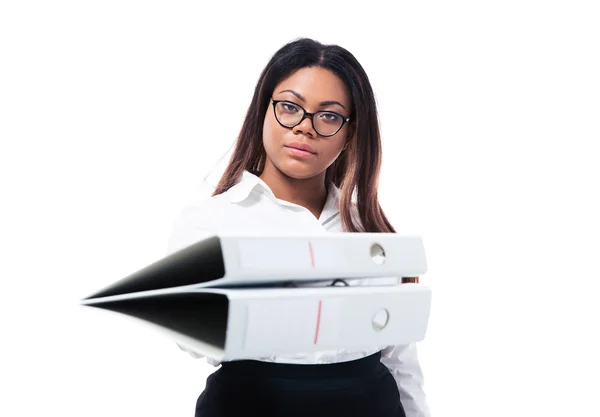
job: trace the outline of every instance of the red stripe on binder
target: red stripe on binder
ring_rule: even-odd
[[[320,326],[321,316],[322,304],[322,300],[319,300],[318,306],[317,319],[316,327],[315,332],[314,344],[317,344],[318,340]]]
[[[308,242],[310,255],[311,260],[311,264],[313,268],[315,267],[314,254],[311,242],[310,241]]]

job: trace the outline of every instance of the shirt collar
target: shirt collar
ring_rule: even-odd
[[[231,203],[240,203],[247,199],[255,189],[267,195],[277,202],[283,205],[288,205],[297,206],[294,204],[277,199],[268,185],[256,175],[246,170],[236,184],[227,191],[227,195]],[[319,219],[324,222],[328,220],[339,213],[339,202],[340,192],[339,188],[332,183],[328,184],[328,192],[326,201]]]
[[[328,191],[327,198],[319,219],[322,223],[329,221],[333,217],[339,213],[339,206],[340,192],[339,188],[332,183],[329,183],[328,187]]]
[[[234,186],[230,188],[227,192],[228,198],[231,203],[240,203],[246,199],[254,189],[256,187],[260,185],[263,190],[267,192],[272,194],[272,192],[266,183],[256,175],[253,174],[246,170],[243,173],[241,177]]]

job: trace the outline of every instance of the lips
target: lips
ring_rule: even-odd
[[[293,142],[287,145],[284,145],[289,148],[296,149],[311,153],[312,154],[316,154],[316,152],[312,147],[307,144],[302,143],[298,142]]]

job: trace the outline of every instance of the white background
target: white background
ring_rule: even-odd
[[[1,330],[0,376],[3,389],[0,416],[190,416],[211,366],[180,351],[171,341],[123,317],[79,306],[78,300],[163,256],[174,217],[185,203],[202,190],[203,180],[235,141],[260,72],[275,50],[300,35],[344,46],[358,58],[371,78],[380,109],[385,154],[379,197],[398,231],[423,235],[430,268],[423,280],[434,289],[434,301],[428,337],[419,347],[433,416],[600,416],[598,318],[599,239],[600,15],[593,1],[505,1],[367,2],[313,1],[203,5],[196,1],[4,1],[0,7],[0,32]]]

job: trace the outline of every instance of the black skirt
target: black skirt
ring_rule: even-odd
[[[381,363],[381,354],[378,353],[361,359],[347,362],[320,365],[284,364],[249,360],[243,361],[224,362],[219,370],[208,377],[206,387],[197,400],[195,417],[235,417],[239,416],[284,417],[356,416],[373,417],[405,417],[395,380],[385,365]]]

